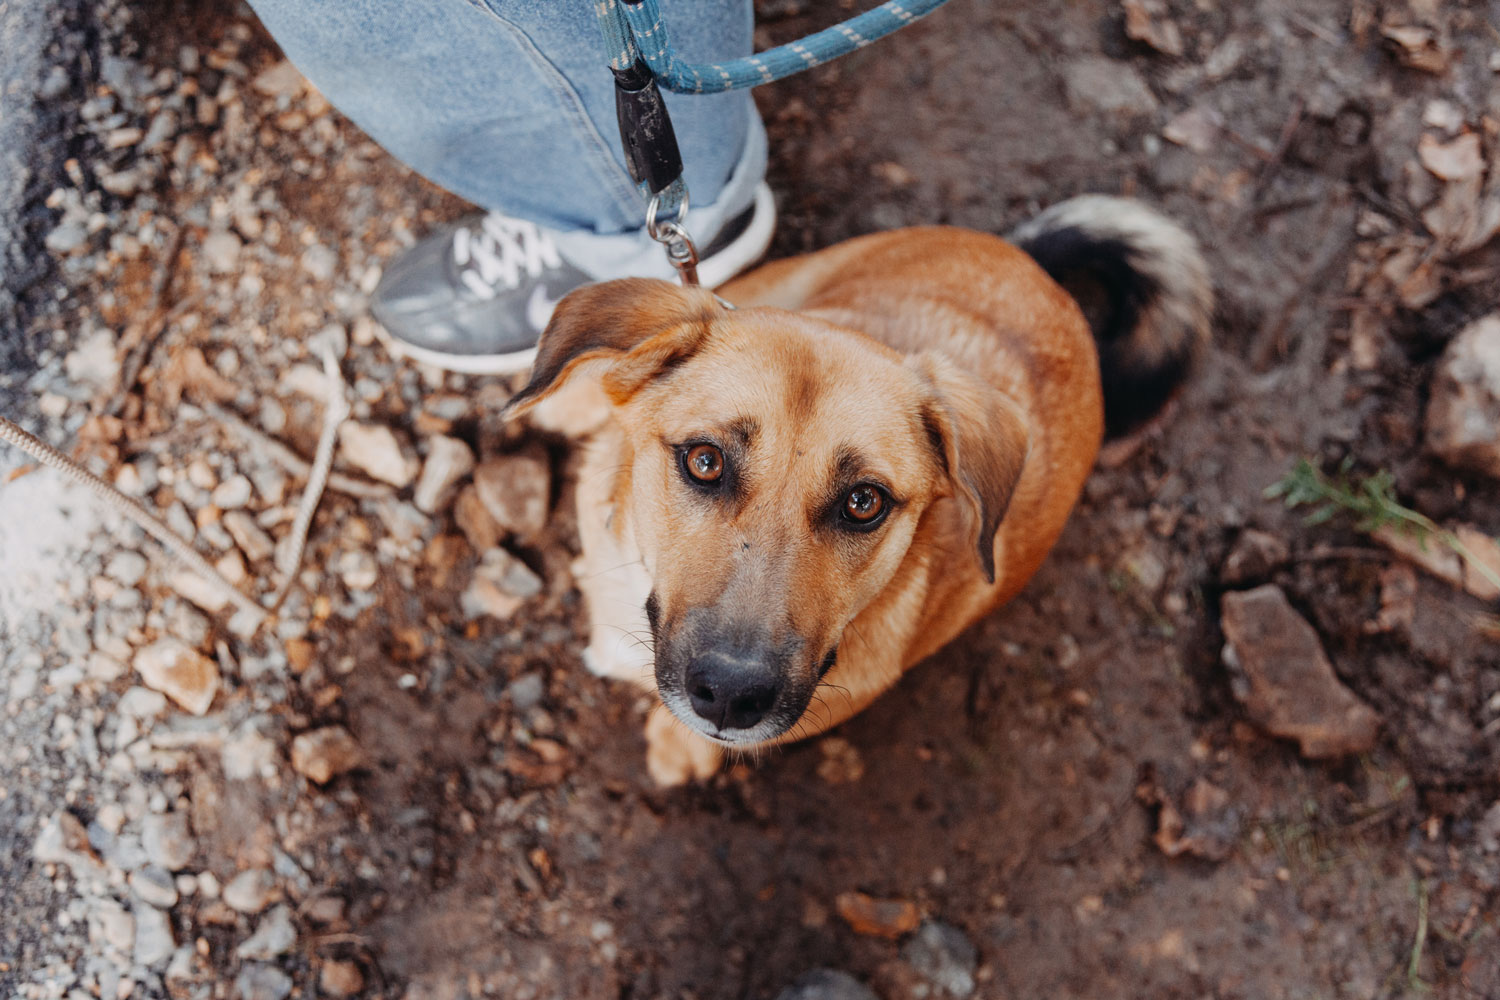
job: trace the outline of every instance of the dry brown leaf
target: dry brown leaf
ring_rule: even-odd
[[[1185,48],[1180,28],[1172,18],[1164,0],[1123,0],[1126,33],[1129,38],[1142,42],[1167,55],[1183,56]]]
[[[1423,26],[1386,23],[1381,28],[1382,36],[1391,43],[1397,57],[1403,65],[1437,75],[1446,73],[1450,64],[1450,54],[1442,44],[1437,34],[1433,29]]]
[[[1162,136],[1169,141],[1200,154],[1208,152],[1217,140],[1224,121],[1217,112],[1207,108],[1194,107],[1178,114],[1163,127]]]
[[[1471,132],[1446,142],[1429,133],[1422,136],[1418,144],[1418,155],[1421,163],[1429,171],[1443,180],[1454,181],[1477,176],[1482,173],[1485,165],[1479,135]]]

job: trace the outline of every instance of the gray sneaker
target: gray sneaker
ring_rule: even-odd
[[[372,296],[370,309],[382,328],[382,339],[395,356],[466,374],[509,374],[525,370],[534,360],[537,341],[559,299],[575,288],[596,279],[563,260],[548,232],[534,223],[492,213],[470,217],[437,229],[391,263]],[[703,253],[699,265],[700,281],[710,287],[728,280],[764,254],[774,228],[775,212],[769,189],[762,183],[751,208],[730,223]]]

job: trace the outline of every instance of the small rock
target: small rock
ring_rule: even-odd
[[[221,897],[228,906],[241,913],[252,915],[261,912],[270,902],[276,887],[273,874],[268,870],[260,868],[252,868],[241,872],[222,887]]]
[[[540,704],[545,695],[545,682],[542,674],[533,672],[521,676],[508,684],[506,690],[513,706],[519,712],[525,712]]]
[[[243,243],[235,233],[225,230],[210,233],[204,240],[201,247],[202,256],[211,273],[220,274],[231,273],[236,270]]]
[[[65,220],[48,233],[44,241],[47,248],[60,255],[69,254],[83,245],[88,237],[88,230],[81,222],[74,220]]]
[[[342,425],[339,432],[340,452],[341,458],[373,478],[400,488],[408,485],[416,478],[419,468],[417,460],[405,453],[393,432],[386,426],[375,424],[362,424],[350,421]]]
[[[350,550],[341,553],[335,562],[334,568],[347,588],[353,591],[367,591],[374,587],[379,578],[379,568],[373,554],[365,550]]]
[[[470,620],[487,614],[502,619],[509,618],[529,598],[541,592],[543,582],[529,567],[504,549],[497,547],[486,552],[475,569],[469,585],[461,596],[461,608]]]
[[[103,868],[93,856],[85,827],[75,816],[64,810],[57,813],[41,828],[33,847],[32,859],[41,864],[66,864],[77,880],[103,874]]]
[[[451,488],[475,467],[474,455],[466,443],[454,438],[437,435],[429,439],[428,454],[414,492],[413,501],[420,510],[429,513],[435,512]]]
[[[242,959],[274,959],[290,950],[296,942],[297,936],[292,920],[292,910],[285,904],[279,904],[269,911],[259,924],[255,932],[236,948],[236,956]]]
[[[325,995],[341,999],[356,995],[364,988],[365,982],[363,974],[356,963],[348,961],[330,961],[324,963],[319,975],[319,990]]]
[[[1477,840],[1482,850],[1488,853],[1500,852],[1500,801],[1496,801],[1486,811],[1478,825],[1477,831]]]
[[[1290,606],[1281,590],[1272,584],[1248,591],[1226,593],[1221,600],[1222,624],[1226,640],[1225,661],[1235,673],[1232,691],[1254,721],[1274,735],[1297,740],[1304,756],[1314,759],[1335,758],[1366,751],[1374,747],[1379,727],[1378,716],[1339,681],[1312,627]]]
[[[112,331],[100,329],[89,336],[76,348],[68,353],[64,360],[64,368],[69,380],[83,383],[96,388],[111,388],[119,377],[120,362],[116,352],[117,337]]]
[[[861,892],[847,892],[839,895],[835,901],[836,910],[857,934],[895,939],[916,928],[920,920],[920,914],[915,904],[907,900],[893,899],[878,899]]]
[[[951,996],[961,998],[970,996],[975,990],[974,974],[977,966],[977,952],[974,945],[961,930],[948,924],[933,920],[923,921],[916,934],[902,947],[902,958],[918,973],[940,990]]]
[[[1448,344],[1431,383],[1429,404],[1426,417],[1426,444],[1428,449],[1452,466],[1500,477],[1500,312],[1482,318],[1469,325]]]
[[[479,498],[501,529],[525,540],[533,539],[545,528],[550,506],[551,471],[544,453],[532,451],[486,460],[474,471],[474,482]]]
[[[274,550],[274,545],[270,537],[257,525],[253,516],[242,510],[228,510],[223,517],[223,524],[236,545],[248,560],[254,562],[269,558]]]
[[[150,861],[164,869],[174,872],[188,867],[196,853],[197,846],[190,832],[187,814],[183,812],[147,815],[142,821],[141,843]]]
[[[362,754],[359,747],[347,730],[340,726],[331,726],[298,735],[292,743],[292,767],[298,772],[318,784],[324,784],[337,776],[359,767],[362,762]]]
[[[244,507],[250,502],[252,495],[252,485],[249,479],[242,475],[233,475],[216,486],[212,491],[211,502],[222,510],[233,510]]]
[[[819,968],[806,972],[778,994],[776,1000],[880,1000],[874,992],[847,973],[833,969]]]
[[[179,569],[170,574],[168,582],[174,591],[198,607],[210,613],[218,613],[228,606],[230,600],[224,593],[221,587],[210,583],[198,574],[186,569]]]
[[[1279,537],[1263,531],[1249,528],[1242,531],[1225,559],[1220,571],[1220,581],[1228,585],[1237,585],[1264,580],[1274,570],[1286,564],[1290,557],[1290,551],[1286,542]]]
[[[180,640],[169,636],[158,640],[136,652],[133,665],[147,686],[164,694],[188,712],[201,716],[207,712],[218,690],[220,680],[218,668],[214,661],[203,656]]]
[[[1130,64],[1101,56],[1084,56],[1070,61],[1064,68],[1064,85],[1068,102],[1075,112],[1095,111],[1123,115],[1143,115],[1156,111],[1158,101],[1144,80]]]
[[[138,552],[124,550],[116,552],[109,560],[104,571],[107,576],[125,586],[136,586],[143,578],[148,567],[147,559]]]
[[[254,720],[246,720],[224,744],[221,753],[221,765],[227,778],[231,780],[247,780],[275,774],[278,745],[262,733]]]
[[[134,948],[134,961],[141,966],[152,968],[166,962],[176,949],[176,942],[168,915],[161,910],[147,907],[137,909],[135,914],[136,930]]]
[[[147,904],[160,909],[170,909],[178,901],[178,891],[172,874],[164,868],[156,865],[148,865],[129,876],[129,884],[136,897]]]
[[[104,945],[123,955],[129,954],[133,949],[136,935],[135,918],[121,906],[112,900],[103,899],[94,902],[88,914],[90,940]]]
[[[505,533],[480,499],[476,487],[471,483],[461,490],[454,505],[454,515],[456,523],[476,552],[484,552],[498,545]]]
[[[844,738],[829,736],[819,741],[819,748],[822,758],[816,769],[818,775],[825,783],[833,785],[859,781],[864,773],[864,764],[857,748]]]
[[[335,251],[319,243],[314,243],[305,249],[300,258],[301,267],[312,277],[319,282],[326,282],[332,279],[337,270],[338,256]]]
[[[235,988],[240,1000],[286,1000],[293,988],[293,982],[289,976],[273,966],[256,963],[247,963],[242,969],[235,981]]]
[[[281,60],[262,71],[252,79],[251,86],[254,90],[268,97],[294,97],[300,94],[306,85],[305,78],[290,61]]]

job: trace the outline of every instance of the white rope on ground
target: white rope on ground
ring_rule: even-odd
[[[154,537],[175,557],[219,591],[242,613],[250,617],[258,628],[270,617],[266,610],[231,584],[201,555],[186,541],[137,501],[81,466],[60,451],[29,433],[5,417],[0,416],[0,439],[26,452],[42,464],[55,469],[87,488],[90,492]]]

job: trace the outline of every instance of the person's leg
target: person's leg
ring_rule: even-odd
[[[672,274],[663,256],[642,233],[645,203],[624,167],[615,120],[614,92],[591,1],[585,0],[250,0],[257,13],[288,56],[333,103],[393,154],[436,183],[492,211],[532,221],[550,231],[565,258],[595,278],[630,273]],[[702,246],[752,204],[766,164],[764,132],[748,92],[714,95],[668,95],[693,205],[687,225]],[[693,61],[726,58],[750,52],[752,26],[749,0],[663,0],[662,7],[682,57]]]

